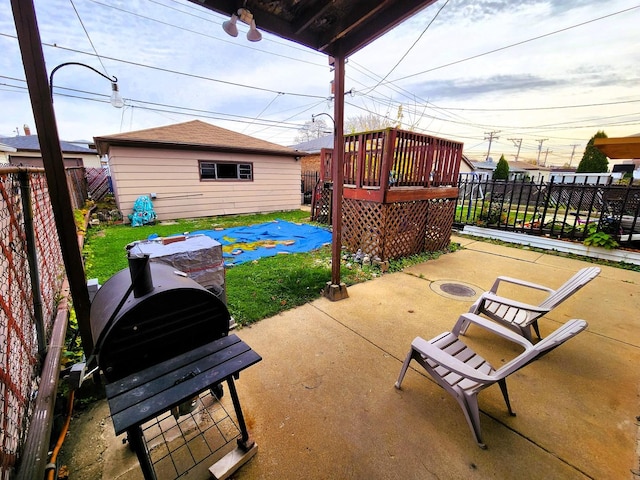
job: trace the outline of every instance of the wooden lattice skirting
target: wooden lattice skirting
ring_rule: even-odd
[[[442,199],[420,200],[386,204],[352,199],[343,199],[343,206],[342,244],[355,253],[359,248],[365,254],[379,257],[383,260],[398,258],[429,251],[430,252],[445,249],[449,244],[452,229],[456,199]]]

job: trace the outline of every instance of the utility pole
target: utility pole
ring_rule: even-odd
[[[547,164],[547,160],[548,154],[553,152],[554,151],[550,151],[548,147],[546,150],[544,162],[543,166],[547,167],[546,166]]]
[[[578,145],[579,147],[579,144],[572,144],[573,149],[572,150],[571,159],[570,157],[569,167],[571,167],[573,158],[574,158],[575,150]]]
[[[520,151],[523,138],[517,139],[509,138],[509,140],[513,142],[514,146],[517,146],[518,149],[516,154],[515,157],[514,161],[518,161]]]
[[[549,139],[538,139],[537,141],[539,144],[538,150],[538,154],[537,158],[536,165],[539,165],[540,155],[541,153],[542,143]]]
[[[485,132],[485,135],[488,135],[488,137],[485,136],[485,140],[489,140],[488,153],[487,151],[486,162],[487,160],[488,162],[490,153],[491,147],[492,142],[494,138],[496,139],[500,138],[495,134],[500,133],[500,131],[493,131],[491,132]]]

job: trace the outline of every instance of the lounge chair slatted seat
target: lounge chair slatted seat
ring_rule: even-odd
[[[470,313],[481,314],[512,329],[523,336],[528,340],[532,341],[531,328],[533,328],[538,338],[541,338],[538,323],[538,319],[542,317],[579,290],[596,277],[600,272],[600,267],[587,267],[580,270],[556,290],[549,287],[510,277],[501,276],[496,279],[490,291],[482,294],[478,300],[470,307]],[[548,296],[538,305],[531,305],[498,295],[498,288],[502,282],[510,283],[524,287],[548,292]],[[470,323],[462,324],[460,330],[454,333],[464,335]]]
[[[438,384],[452,395],[461,407],[478,445],[482,448],[486,448],[481,436],[480,417],[477,396],[480,391],[496,383],[500,386],[509,414],[514,415],[510,404],[506,382],[508,376],[549,352],[585,329],[588,325],[584,320],[572,319],[535,345],[519,335],[504,327],[472,313],[466,313],[460,317],[452,332],[446,332],[428,341],[420,337],[414,339],[402,367],[395,387],[399,390],[410,363],[413,359],[424,368]],[[523,352],[497,369],[458,338],[457,333],[463,323],[473,323],[522,346]]]

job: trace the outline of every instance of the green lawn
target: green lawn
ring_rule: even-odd
[[[300,305],[319,297],[326,283],[331,280],[331,247],[327,246],[315,251],[285,255],[280,255],[238,265],[226,270],[226,284],[228,307],[238,324],[248,324]],[[132,242],[145,239],[152,234],[163,236],[219,227],[224,228],[257,224],[279,219],[295,222],[309,222],[309,212],[297,211],[262,214],[201,218],[190,220],[180,220],[173,224],[160,224],[133,228],[128,225],[103,226],[90,228],[85,242],[84,253],[87,278],[97,278],[101,284],[128,265],[125,247]],[[381,273],[378,266],[349,265],[342,261],[341,280],[350,285],[371,279]],[[407,265],[425,261],[439,254],[425,254],[390,262],[390,271],[400,270]]]

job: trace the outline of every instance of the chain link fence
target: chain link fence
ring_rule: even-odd
[[[0,298],[0,479],[9,479],[17,461],[28,430],[41,370],[42,347],[48,343],[57,302],[64,278],[63,260],[43,169],[16,167],[0,167]]]

